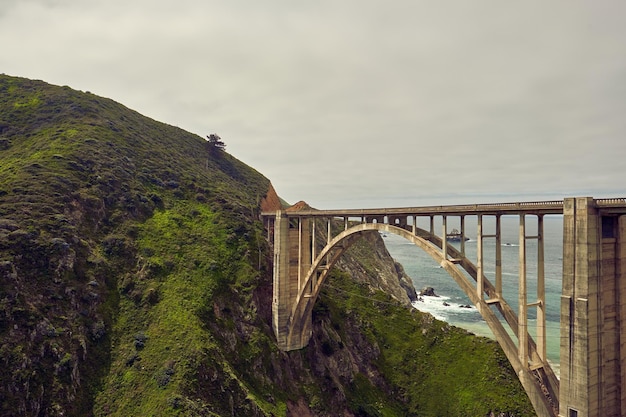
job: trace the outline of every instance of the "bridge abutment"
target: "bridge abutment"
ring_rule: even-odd
[[[626,386],[626,349],[626,220],[623,212],[599,209],[592,198],[571,198],[564,200],[563,273],[563,286],[561,302],[561,346],[560,350],[561,378],[559,398],[560,407],[559,415],[565,417],[626,416],[626,392],[621,388]]]

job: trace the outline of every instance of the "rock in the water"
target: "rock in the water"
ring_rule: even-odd
[[[429,296],[438,297],[438,296],[435,292],[433,287],[424,287],[421,291],[419,295],[422,296]]]

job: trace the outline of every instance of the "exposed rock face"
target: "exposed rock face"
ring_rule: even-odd
[[[307,204],[305,201],[300,201],[286,208],[286,211],[291,212],[295,212],[305,210],[310,210],[313,208]]]
[[[404,304],[409,305],[418,298],[411,279],[405,272],[401,264],[395,262],[389,253],[379,233],[374,231],[363,235],[362,242],[357,242],[346,251],[347,256],[342,257],[337,263],[340,268],[348,271],[356,281],[366,283],[371,287],[385,292]]]
[[[282,206],[280,199],[271,183],[270,182],[268,191],[266,195],[262,199],[260,205],[261,210],[265,212],[266,211],[272,211],[281,210]]]
[[[411,302],[417,301],[418,297],[417,298],[416,291],[412,279],[408,276],[404,270],[403,266],[399,262],[394,261],[399,279],[399,285],[405,290],[408,297]]]

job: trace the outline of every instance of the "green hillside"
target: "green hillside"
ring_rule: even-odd
[[[491,412],[522,416],[534,415],[529,402],[500,349],[490,340],[478,338],[401,305],[382,293],[372,293],[367,286],[353,281],[347,272],[336,271],[316,306],[314,335],[309,347],[292,353],[278,351],[271,330],[271,255],[259,215],[263,202],[278,201],[268,179],[201,137],[145,117],[109,99],[38,81],[0,75],[0,360],[5,371],[0,375],[0,415],[14,416],[408,416],[486,416]]]

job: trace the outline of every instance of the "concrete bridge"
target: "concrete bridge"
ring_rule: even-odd
[[[400,235],[424,250],[448,272],[482,315],[513,367],[539,416],[585,417],[626,415],[626,199],[598,199],[583,197],[558,201],[398,208],[336,210],[315,210],[302,206],[263,214],[274,251],[273,326],[279,347],[287,351],[306,347],[311,336],[311,317],[313,306],[330,269],[349,246],[366,233],[378,231]],[[563,273],[560,312],[560,381],[546,359],[546,312],[543,223],[546,215],[563,215]],[[500,219],[504,215],[519,216],[519,266],[517,312],[509,305],[503,296]],[[527,242],[531,239],[537,241],[536,284],[536,294],[527,294]],[[466,216],[475,216],[477,223],[476,260],[465,257]],[[495,276],[492,282],[485,276],[483,242],[487,239],[495,239]],[[460,224],[460,248],[451,245],[448,225],[451,218]],[[528,309],[536,309],[537,326],[534,339],[528,331]],[[495,218],[495,233],[485,234],[483,224],[485,218]],[[528,230],[526,220],[536,216],[536,229]],[[421,218],[429,219],[429,230],[417,227]],[[436,233],[435,220],[441,221],[440,232]]]

